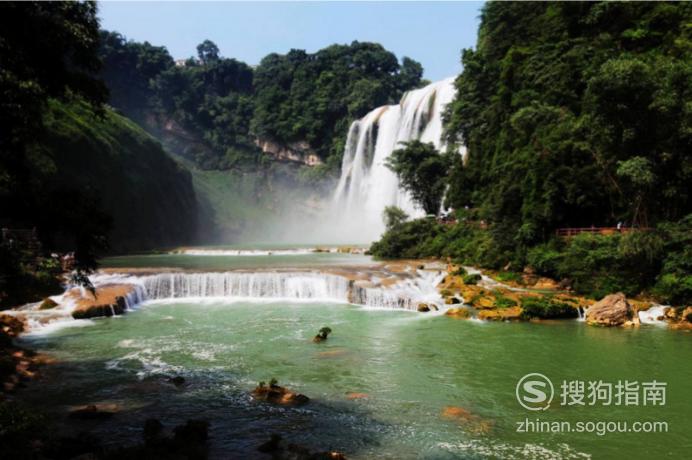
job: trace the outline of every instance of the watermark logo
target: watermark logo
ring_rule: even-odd
[[[530,373],[525,375],[517,382],[516,389],[516,396],[520,405],[526,409],[532,411],[545,410],[549,408],[554,396],[554,388],[550,379],[544,375],[539,373]]]

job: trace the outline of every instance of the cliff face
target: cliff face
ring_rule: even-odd
[[[131,121],[109,110],[100,118],[93,115],[85,105],[52,103],[46,118],[46,130],[38,143],[55,165],[54,181],[85,190],[99,199],[101,208],[112,217],[113,227],[110,237],[111,248],[115,251],[141,250],[192,243],[196,240],[197,222],[197,202],[190,173],[167,154],[156,140]]]
[[[315,166],[323,163],[315,151],[310,146],[307,142],[303,141],[291,143],[287,145],[282,145],[270,140],[258,139],[254,143],[266,154],[273,156],[276,160],[297,162],[309,166]]]

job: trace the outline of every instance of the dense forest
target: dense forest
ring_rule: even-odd
[[[404,57],[400,65],[395,55],[378,44],[353,42],[349,45],[333,45],[312,54],[299,50],[292,50],[285,55],[269,54],[255,69],[234,59],[222,57],[216,44],[207,40],[197,46],[198,56],[176,63],[164,47],[130,41],[116,32],[102,31],[99,54],[103,62],[102,76],[110,91],[109,103],[162,139],[170,150],[192,161],[201,169],[257,169],[267,166],[255,141],[259,139],[287,146],[296,143],[305,144],[302,153],[313,153],[326,162],[333,173],[338,167],[349,124],[377,105],[397,102],[404,91],[421,85],[422,66],[414,60]]]
[[[692,229],[690,185],[692,173],[692,5],[685,3],[652,3],[588,2],[548,3],[489,2],[482,10],[477,49],[462,51],[463,72],[456,80],[457,96],[446,112],[447,137],[451,144],[464,143],[469,151],[464,161],[459,157],[448,173],[446,204],[456,209],[460,224],[449,228],[430,220],[398,224],[372,250],[381,257],[452,256],[471,264],[517,271],[526,266],[548,275],[571,280],[578,290],[597,296],[620,289],[633,294],[654,285],[664,301],[692,302]],[[636,227],[642,231],[608,237],[586,235],[567,241],[555,237],[555,229],[567,227],[614,227],[619,223],[626,228]]]

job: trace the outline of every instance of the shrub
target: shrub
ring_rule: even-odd
[[[548,297],[527,297],[522,300],[522,316],[527,319],[534,318],[548,319],[553,318],[575,318],[579,316],[577,309],[566,303],[560,302]]]
[[[498,281],[505,282],[514,282],[518,283],[522,281],[522,277],[520,273],[514,272],[501,272],[497,274],[496,278]]]
[[[495,302],[495,306],[498,308],[509,308],[513,307],[517,305],[517,302],[514,300],[504,296],[503,295],[499,293],[495,295],[496,299]]]
[[[476,273],[472,274],[471,274],[464,276],[463,280],[464,284],[471,285],[476,285],[482,278],[480,274]]]

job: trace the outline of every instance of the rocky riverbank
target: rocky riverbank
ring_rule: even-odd
[[[39,367],[51,361],[49,357],[15,345],[14,339],[24,332],[25,327],[23,322],[10,315],[0,314],[0,401],[4,400],[6,395],[14,392],[25,385],[29,380],[33,379],[38,375]]]
[[[482,320],[518,321],[525,320],[535,321],[559,319],[583,319],[588,325],[599,326],[638,327],[642,322],[641,316],[648,322],[666,322],[672,329],[683,330],[692,330],[692,307],[676,307],[662,306],[645,299],[629,299],[622,293],[611,294],[598,301],[573,294],[555,281],[548,278],[525,274],[508,279],[500,273],[491,271],[482,273],[476,270],[449,264],[447,268],[448,274],[438,286],[439,291],[445,300],[445,305],[457,305],[446,310],[446,316],[464,319],[476,318]]]

